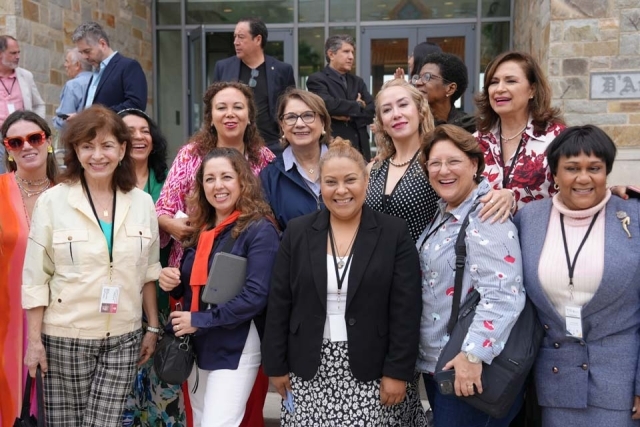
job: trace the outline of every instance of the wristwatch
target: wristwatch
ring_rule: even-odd
[[[161,329],[157,327],[147,326],[146,331],[149,332],[153,333],[157,335],[160,335],[161,331]]]
[[[463,352],[463,353],[469,362],[474,364],[478,364],[482,363],[482,360],[480,358],[469,352]]]

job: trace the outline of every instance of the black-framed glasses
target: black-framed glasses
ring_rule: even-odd
[[[411,79],[411,83],[414,85],[418,84],[419,81],[422,81],[422,83],[426,83],[433,79],[437,79],[442,80],[443,83],[450,83],[449,81],[440,76],[435,75],[429,72],[427,72],[421,75],[413,75]]]
[[[303,123],[310,124],[314,122],[316,117],[316,113],[312,111],[306,111],[300,114],[293,113],[289,113],[282,115],[280,119],[288,126],[293,126],[297,124],[298,118],[302,119]]]
[[[45,143],[46,139],[46,135],[44,131],[38,131],[29,134],[25,136],[6,137],[3,142],[5,146],[8,150],[18,150],[23,147],[25,142],[27,142],[33,147],[38,147]]]
[[[251,69],[251,77],[248,82],[248,86],[252,88],[256,87],[257,83],[256,77],[257,78],[259,75],[259,70],[257,69]]]

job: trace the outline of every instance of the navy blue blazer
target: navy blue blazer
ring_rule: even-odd
[[[237,369],[238,365],[250,328],[251,321],[255,320],[257,328],[262,336],[264,318],[258,319],[263,315],[267,302],[271,272],[280,241],[279,234],[271,221],[264,219],[253,224],[239,235],[231,251],[232,254],[247,258],[246,284],[241,293],[227,303],[207,309],[207,304],[200,301],[200,312],[192,313],[191,320],[192,326],[199,328],[195,335],[194,344],[198,366],[204,370]],[[171,293],[176,299],[184,295],[184,310],[190,310],[193,295],[189,283],[195,255],[195,248],[188,248],[184,254],[181,267],[181,284]],[[216,238],[209,260],[209,269],[215,255],[231,235],[231,225]]]
[[[539,405],[550,407],[571,408],[584,408],[588,405],[617,410],[628,410],[630,418],[634,395],[640,395],[640,205],[638,200],[625,201],[613,195],[605,207],[605,251],[604,270],[601,284],[592,299],[582,310],[584,340],[565,336],[565,321],[548,299],[540,284],[538,273],[540,256],[545,240],[552,204],[550,199],[530,203],[520,210],[513,221],[519,229],[523,260],[524,284],[527,294],[537,309],[539,318],[545,329],[545,335],[534,369]],[[625,211],[632,221],[628,227],[632,237],[628,237],[615,214],[619,211]]]
[[[93,104],[101,104],[111,109],[116,112],[129,108],[134,108],[145,111],[147,104],[147,83],[145,75],[139,63],[135,60],[121,55],[120,53],[116,53],[106,67],[101,77],[93,100]],[[93,79],[93,75],[83,97],[83,106]]]
[[[360,225],[354,244],[354,252],[348,280],[345,319],[347,329],[350,369],[359,381],[371,381],[385,376],[406,381],[412,381],[418,352],[420,317],[422,311],[420,270],[418,254],[406,224],[405,220],[377,212],[364,205]],[[262,358],[265,373],[270,376],[281,376],[291,372],[306,380],[314,378],[320,364],[327,305],[327,241],[330,213],[326,209],[290,220],[273,269],[265,333],[262,345]]]
[[[347,90],[336,73],[327,66],[324,69],[310,75],[307,81],[307,89],[321,97],[324,101],[330,116],[347,116],[351,118],[348,122],[336,120],[331,120],[332,137],[339,136],[350,141],[354,147],[360,151],[367,161],[371,158],[369,143],[368,125],[372,123],[375,113],[375,103],[365,84],[363,79],[350,73],[346,73]],[[356,101],[359,92],[365,104],[364,108]]]
[[[272,120],[277,121],[277,101],[281,94],[289,87],[294,87],[296,85],[292,66],[276,59],[268,55],[265,55],[265,64],[267,76],[267,84],[269,96],[269,104],[270,116]],[[214,68],[214,81],[239,81],[241,60],[236,55],[223,60],[217,61]]]
[[[292,219],[324,208],[324,204],[320,196],[315,195],[305,182],[295,166],[288,171],[285,170],[282,154],[279,154],[274,160],[261,171],[260,178],[265,196],[279,224],[281,230],[285,230],[288,222]]]

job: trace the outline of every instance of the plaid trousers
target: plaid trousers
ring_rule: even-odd
[[[50,427],[122,427],[122,414],[126,397],[131,389],[136,373],[136,365],[139,355],[142,333],[142,329],[122,335],[100,339],[88,339],[66,338],[43,335],[43,343],[47,353],[48,371],[44,378],[46,425]]]

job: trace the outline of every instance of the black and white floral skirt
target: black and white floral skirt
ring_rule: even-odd
[[[347,342],[333,342],[324,338],[321,350],[321,360],[317,374],[313,379],[306,381],[292,373],[290,375],[295,407],[294,413],[289,413],[283,406],[281,410],[281,426],[292,427],[346,427],[399,426],[404,417],[400,411],[406,411],[406,406],[402,404],[386,407],[380,404],[380,380],[364,382],[357,380],[353,375],[349,365]]]

